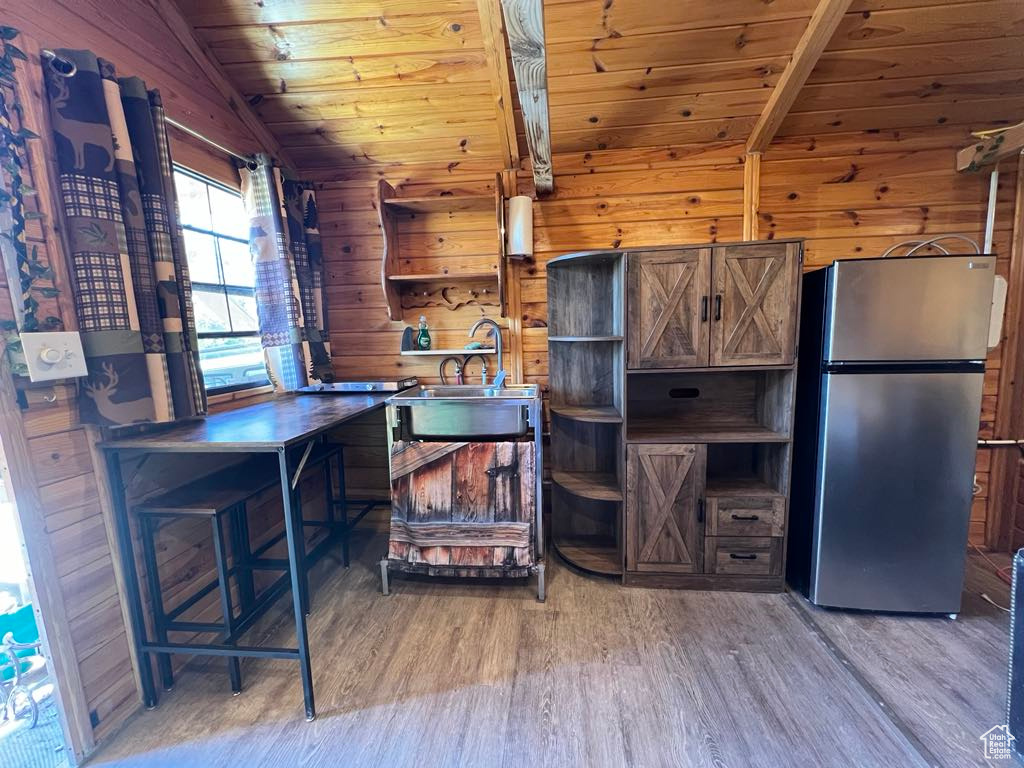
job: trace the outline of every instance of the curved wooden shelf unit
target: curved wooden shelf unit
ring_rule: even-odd
[[[471,195],[406,198],[398,197],[394,188],[384,179],[378,181],[378,213],[383,239],[383,248],[381,266],[381,283],[389,316],[392,321],[401,321],[403,317],[401,297],[402,285],[415,282],[437,282],[493,279],[497,281],[500,315],[504,318],[507,314],[505,275],[506,262],[505,243],[505,209],[500,172],[496,176],[495,195]],[[413,274],[402,274],[400,270],[399,245],[399,222],[408,220],[416,213],[488,212],[494,210],[498,264],[495,270],[483,272]]]
[[[604,545],[587,542],[560,543],[553,541],[554,548],[565,561],[579,569],[587,572],[605,576],[621,576],[623,571],[621,557],[618,548],[610,544]]]
[[[552,470],[551,475],[552,481],[571,494],[584,498],[615,503],[623,501],[623,495],[617,479],[614,474],[593,472],[575,472]]]
[[[562,417],[577,421],[600,423],[622,423],[622,414],[612,405],[572,406],[568,405],[558,406],[550,405],[550,411]]]

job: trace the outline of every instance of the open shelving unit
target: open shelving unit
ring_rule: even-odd
[[[505,317],[507,308],[505,280],[506,259],[505,246],[505,208],[500,174],[497,174],[494,195],[451,195],[405,198],[397,196],[395,189],[383,179],[378,182],[378,211],[384,243],[381,268],[381,282],[390,319],[397,322],[403,320],[402,293],[446,284],[467,286],[480,285],[483,293],[494,290],[498,297],[501,317]],[[403,261],[400,257],[403,225],[421,215],[442,214],[478,213],[482,215],[493,214],[496,237],[495,262],[492,269],[446,270],[439,272],[410,272],[402,269]]]
[[[622,437],[624,406],[624,258],[599,256],[591,258],[557,258],[548,263],[548,326],[549,334],[552,489],[552,541],[562,557],[582,570],[607,575],[621,575],[623,568],[622,531],[624,462]]]

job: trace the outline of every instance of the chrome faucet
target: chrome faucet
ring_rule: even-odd
[[[494,337],[495,341],[495,348],[497,359],[497,372],[492,383],[493,387],[500,388],[504,387],[506,375],[503,365],[503,345],[501,333],[501,329],[497,322],[487,317],[482,317],[475,322],[469,330],[468,334],[471,339],[480,327],[486,325],[491,327],[491,333]],[[484,377],[483,384],[486,385],[486,371]]]

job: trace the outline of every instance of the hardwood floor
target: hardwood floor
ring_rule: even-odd
[[[291,663],[258,660],[244,666],[246,691],[233,699],[222,660],[185,672],[156,711],[141,713],[89,763],[93,766],[408,766],[829,766],[984,766],[978,735],[1003,719],[1008,618],[977,595],[982,591],[1006,605],[1009,590],[972,561],[963,612],[957,621],[829,612],[811,607],[797,596],[691,592],[629,588],[578,574],[550,558],[547,604],[536,603],[532,586],[444,583],[395,578],[391,597],[380,596],[376,562],[385,545],[384,538],[364,531],[353,548],[358,560],[347,572],[329,557],[317,568],[310,632],[319,719],[304,722],[298,674]],[[290,640],[286,622],[267,632],[277,645]]]

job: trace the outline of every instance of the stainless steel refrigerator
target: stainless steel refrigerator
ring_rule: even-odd
[[[960,610],[995,262],[991,255],[845,260],[804,275],[787,577],[814,604],[854,609],[955,614]]]

